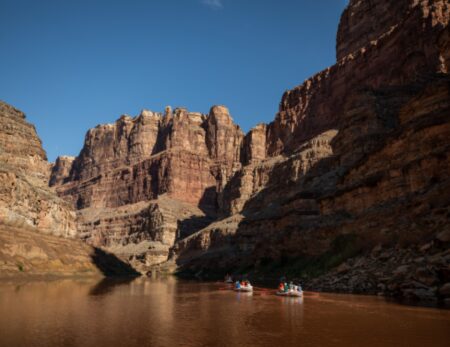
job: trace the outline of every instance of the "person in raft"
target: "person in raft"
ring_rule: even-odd
[[[297,292],[301,292],[302,290],[301,285],[294,285],[293,283],[292,287],[292,291]]]
[[[235,287],[236,289],[240,289],[241,288],[241,284],[238,279],[235,283]]]
[[[250,283],[248,280],[243,280],[242,282],[241,280],[240,286],[246,288],[244,287],[248,287],[252,285]]]

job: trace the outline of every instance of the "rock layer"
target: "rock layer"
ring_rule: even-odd
[[[124,275],[137,274],[130,266],[120,261],[114,256],[89,246],[74,237],[78,236],[75,219],[76,215],[68,203],[57,197],[56,193],[48,186],[51,165],[47,162],[45,153],[34,127],[25,120],[25,116],[22,112],[3,102],[0,102],[0,277],[11,276],[94,276],[118,274]],[[70,158],[63,158],[58,164],[59,168],[56,181],[63,181],[68,172]]]
[[[241,269],[256,274],[273,273],[275,277],[285,274],[302,277],[311,288],[388,294],[431,299],[446,298],[449,260],[447,255],[450,195],[449,168],[449,34],[448,25],[450,9],[446,0],[422,1],[411,0],[370,2],[351,0],[341,19],[337,37],[337,63],[312,77],[299,86],[284,93],[275,120],[267,125],[258,125],[245,136],[223,106],[214,106],[207,115],[169,108],[162,114],[145,111],[135,118],[123,116],[113,124],[98,126],[87,133],[83,149],[75,160],[59,159],[54,167],[51,181],[60,195],[78,210],[78,221],[82,237],[94,245],[109,248],[135,264],[142,271],[169,258],[177,263],[180,271],[191,274],[216,275]],[[395,261],[383,262],[385,255],[396,253]],[[399,261],[404,268],[394,267]]]
[[[442,299],[450,263],[446,252],[450,244],[441,236],[449,232],[450,181],[447,174],[450,168],[448,153],[450,146],[448,54],[448,22],[450,9],[446,1],[379,1],[375,5],[362,1],[350,1],[339,28],[337,47],[337,64],[314,76],[303,84],[284,94],[275,120],[267,127],[265,157],[255,162],[247,159],[244,167],[231,178],[223,194],[226,214],[231,216],[179,242],[174,249],[181,272],[206,276],[232,272],[238,268],[265,277],[270,272],[276,279],[283,274],[303,279],[309,288],[364,293],[380,293],[418,299]],[[382,254],[396,254],[392,263],[383,262],[375,248]],[[400,276],[397,268],[400,264],[411,269]]]
[[[0,267],[1,277],[18,276],[92,276],[101,276],[102,273],[92,260],[95,255],[95,250],[81,241],[74,240],[70,240],[49,234],[45,234],[29,226],[18,223],[14,225],[0,223]]]
[[[165,193],[178,200],[207,207],[216,207],[215,187],[223,180],[230,176],[235,165],[239,165],[240,155],[240,144],[243,138],[242,131],[235,125],[226,108],[222,106],[214,106],[208,116],[198,113],[190,113],[183,109],[168,112],[164,115],[147,111],[134,118],[123,116],[113,124],[101,125],[88,131],[82,151],[72,164],[69,175],[61,180],[61,172],[66,173],[67,160],[63,158],[58,159],[53,169],[51,183],[57,185],[59,194],[66,197],[78,209],[93,207],[117,207],[133,203],[154,199]]]
[[[116,254],[127,255],[128,259],[141,259],[147,266],[167,260],[169,249],[177,239],[200,229],[216,215],[221,193],[229,177],[240,167],[241,145],[244,135],[234,122],[225,106],[214,106],[208,115],[189,112],[183,108],[167,109],[164,115],[146,110],[136,117],[123,116],[113,124],[101,125],[88,131],[82,151],[74,160],[60,157],[53,167],[50,184],[55,186],[59,194],[79,211],[79,229],[86,241],[95,246],[114,249]],[[175,227],[160,228],[168,220],[173,220]],[[201,223],[189,223],[193,218]],[[181,214],[179,209],[190,212]],[[154,245],[158,251],[151,251]]]
[[[25,121],[25,116],[22,112],[3,102],[0,102],[0,221],[8,223],[22,223],[39,229],[45,232],[68,237],[74,237],[76,233],[75,214],[73,210],[48,187],[48,180],[50,169],[46,156],[34,127]]]
[[[425,79],[432,73],[447,73],[449,66],[449,45],[448,32],[449,8],[446,0],[430,1],[379,1],[373,6],[367,1],[351,1],[342,18],[339,33],[349,32],[362,35],[356,39],[353,34],[338,34],[337,47],[344,47],[347,43],[350,48],[343,49],[343,53],[338,54],[339,59],[336,64],[307,80],[301,85],[284,93],[282,98],[279,111],[275,119],[268,127],[268,154],[273,155],[281,153],[292,153],[304,141],[330,128],[340,129],[340,118],[346,97],[354,91],[362,88],[377,89],[391,86],[406,85]],[[354,12],[360,13],[357,17],[348,23],[348,15]],[[371,21],[376,21],[378,30],[373,31]],[[370,31],[371,35],[364,35],[364,31]],[[384,14],[378,15],[378,10]],[[376,39],[371,38],[376,34]]]

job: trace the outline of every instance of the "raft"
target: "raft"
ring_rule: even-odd
[[[238,288],[235,287],[234,290],[240,292],[251,292],[253,291],[253,287],[250,285],[248,286],[242,286]]]
[[[293,297],[300,297],[304,294],[303,293],[302,291],[291,291],[291,290],[287,292],[282,291],[278,291],[277,290],[276,295],[280,296]]]

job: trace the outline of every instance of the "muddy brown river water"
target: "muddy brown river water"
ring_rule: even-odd
[[[204,283],[184,281],[170,277],[158,279],[139,278],[132,280],[93,280],[71,279],[47,281],[0,281],[0,346],[10,347],[21,346],[94,346],[98,347],[135,346],[309,346],[450,346],[450,310],[405,306],[386,301],[382,298],[348,295],[306,293],[303,299],[276,297],[273,291],[261,288],[251,294],[234,292],[223,283]]]

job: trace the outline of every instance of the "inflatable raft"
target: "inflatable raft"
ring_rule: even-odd
[[[250,285],[246,286],[241,286],[238,288],[235,287],[234,290],[240,292],[251,292],[253,291],[253,287]]]
[[[295,291],[291,290],[287,292],[282,291],[278,291],[277,290],[276,295],[280,296],[293,297],[300,297],[304,294],[303,293],[302,291]]]

